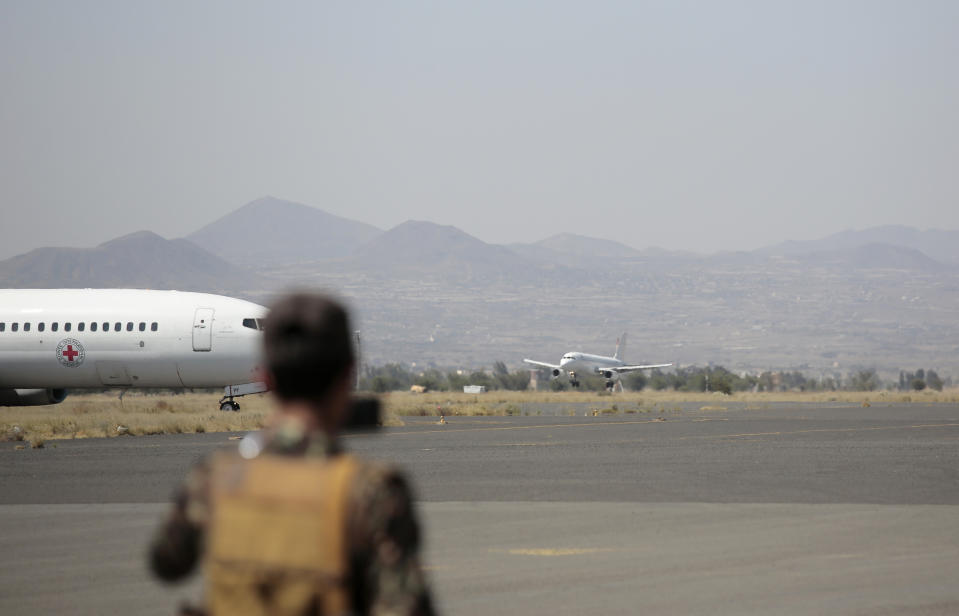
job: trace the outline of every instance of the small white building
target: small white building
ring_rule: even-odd
[[[486,393],[486,387],[481,385],[465,385],[463,388],[464,393],[475,394],[479,394]]]

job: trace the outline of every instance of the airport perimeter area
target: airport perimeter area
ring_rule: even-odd
[[[668,413],[544,415],[449,418],[444,426],[433,417],[406,417],[404,426],[346,438],[349,448],[362,455],[393,461],[407,470],[419,496],[426,537],[425,557],[440,608],[446,614],[665,614],[959,614],[959,404],[874,403],[869,407],[825,402],[711,410],[672,408]],[[193,461],[218,447],[236,445],[229,433],[56,441],[41,449],[14,449],[14,442],[0,445],[0,553],[0,613],[172,614],[180,598],[198,595],[199,583],[169,589],[151,581],[145,569],[144,548],[173,488]]]

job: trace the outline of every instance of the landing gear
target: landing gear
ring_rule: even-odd
[[[570,385],[574,388],[578,388],[580,384],[581,383],[577,380],[575,372],[571,372],[569,373],[570,381]]]
[[[239,411],[240,407],[239,403],[235,401],[231,397],[221,399],[219,405],[220,411]]]
[[[219,402],[219,407],[221,411],[240,411],[240,405],[233,398],[251,394],[260,393],[267,391],[266,385],[261,382],[254,382],[245,384],[225,386],[224,391],[224,395]]]
[[[615,382],[612,380],[607,380],[605,384],[607,391],[611,392],[613,391],[615,386]]]

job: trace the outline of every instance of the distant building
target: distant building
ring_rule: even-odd
[[[463,388],[464,393],[475,394],[479,394],[486,393],[486,387],[481,385],[465,385]]]

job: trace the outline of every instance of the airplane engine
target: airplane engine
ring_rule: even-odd
[[[33,406],[57,404],[63,401],[67,395],[66,389],[0,389],[0,406]]]
[[[554,379],[560,377],[563,371],[557,368],[555,368],[551,370],[551,377]]]

